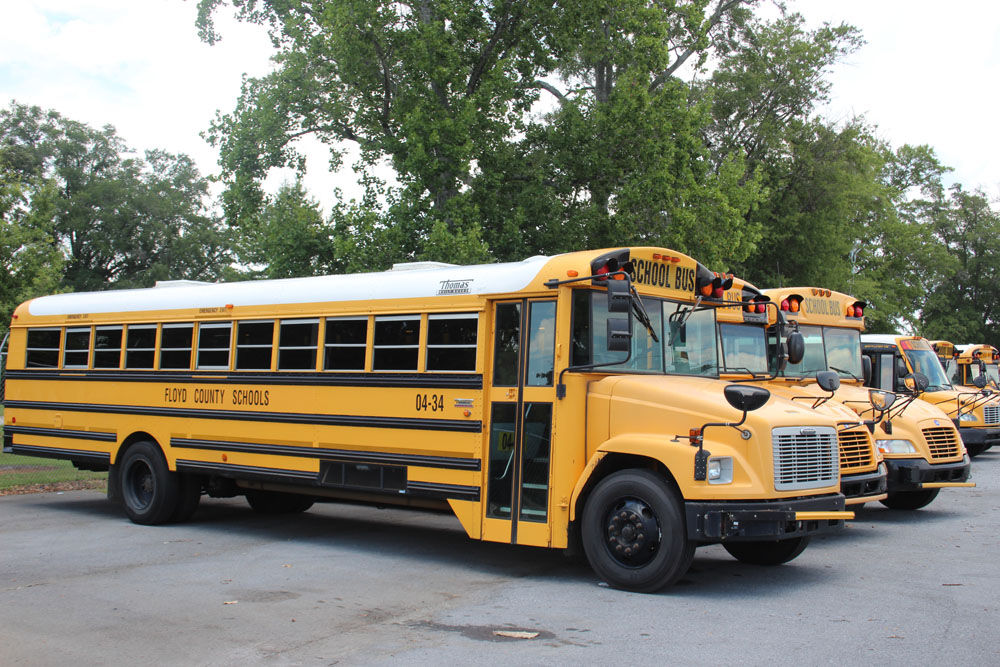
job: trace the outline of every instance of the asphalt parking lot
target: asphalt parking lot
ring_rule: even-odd
[[[717,545],[699,550],[690,572],[674,587],[654,596],[626,593],[603,587],[583,561],[568,559],[558,552],[469,541],[451,516],[343,505],[321,505],[294,517],[263,517],[253,514],[242,499],[204,501],[191,523],[160,527],[134,526],[99,493],[86,491],[0,497],[0,665],[94,664],[422,664],[659,663],[702,664],[996,664],[1000,663],[1000,539],[1000,451],[976,458],[972,473],[977,489],[947,489],[925,510],[905,513],[869,505],[842,534],[815,540],[797,560],[775,569],[739,564]]]

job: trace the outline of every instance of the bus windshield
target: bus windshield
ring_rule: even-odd
[[[843,378],[861,379],[862,373],[860,334],[857,330],[835,327],[800,326],[799,330],[805,342],[805,353],[802,361],[797,364],[788,363],[784,371],[785,376],[802,377],[810,377],[821,371],[834,370]]]
[[[625,353],[607,351],[607,322],[610,317],[625,317],[625,313],[608,313],[607,298],[603,291],[589,290],[575,290],[573,298],[572,348],[571,366],[601,365],[601,370],[710,376],[715,377],[718,373],[715,307],[700,308],[690,313],[681,325],[682,304],[668,300],[643,297],[642,302],[660,342],[654,341],[645,327],[633,321],[631,357],[622,363],[614,363],[625,358]]]
[[[944,373],[936,353],[929,349],[905,349],[903,351],[914,372],[923,373],[929,379],[928,391],[936,391],[953,389]]]
[[[719,325],[723,364],[722,372],[768,373],[766,335],[764,327],[752,325],[723,323]]]

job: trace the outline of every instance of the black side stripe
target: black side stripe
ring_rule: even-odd
[[[227,371],[202,373],[186,371],[117,371],[59,370],[47,369],[43,370],[10,370],[5,376],[10,379],[23,380],[144,382],[200,383],[207,384],[259,384],[315,386],[450,389],[480,390],[483,386],[482,374],[471,374],[425,373],[421,374],[395,373],[326,373],[322,372],[302,373],[277,372],[271,373],[231,373]]]
[[[221,410],[75,403],[65,403],[34,401],[6,401],[7,409],[21,409],[103,413],[201,419],[211,419],[337,426],[344,426],[480,433],[482,429],[482,422],[478,420],[460,420],[316,414]]]
[[[318,473],[281,469],[264,468],[178,459],[177,464],[178,471],[200,474],[211,474],[246,479],[313,486],[320,486]],[[478,487],[448,484],[409,481],[403,492],[385,492],[385,495],[426,497],[445,500],[451,498],[461,500],[479,501],[480,491]],[[361,489],[370,493],[380,493],[376,490]]]
[[[14,443],[11,447],[12,453],[16,454],[49,458],[63,459],[96,463],[105,465],[110,464],[110,454],[103,452],[63,449],[59,448],[19,444]]]
[[[3,430],[12,434],[33,435],[51,437],[113,442],[117,442],[117,437],[115,433],[103,432],[95,432],[64,429],[21,426],[5,426]]]
[[[226,451],[259,454],[303,457],[368,464],[385,465],[402,465],[432,468],[477,471],[481,470],[481,462],[477,459],[453,457],[443,457],[319,448],[296,446],[270,445],[257,443],[177,438],[171,438],[170,447],[192,449]]]

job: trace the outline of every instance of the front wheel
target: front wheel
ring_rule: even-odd
[[[983,443],[975,443],[973,444],[965,444],[966,450],[970,458],[973,458],[981,454],[987,450],[990,446]]]
[[[887,498],[879,501],[885,506],[891,509],[904,510],[914,510],[922,508],[932,502],[938,495],[940,489],[924,489],[924,490],[890,493]]]
[[[584,508],[581,527],[583,548],[593,570],[613,587],[638,592],[654,592],[676,581],[687,571],[693,558],[695,545],[688,540],[680,501],[662,478],[646,470],[633,469],[616,472],[600,482],[588,499]]]
[[[126,514],[135,523],[147,525],[161,524],[170,521],[177,510],[180,496],[180,481],[177,474],[170,472],[162,453],[157,445],[148,441],[140,441],[129,447],[124,454],[119,465],[119,483],[122,502]]]
[[[773,566],[786,563],[794,559],[804,551],[811,539],[807,536],[778,541],[754,541],[723,543],[724,548],[735,558],[741,562],[750,564],[766,566]]]
[[[254,511],[261,514],[285,514],[300,513],[309,509],[314,503],[314,499],[308,496],[268,491],[246,491],[246,498],[249,504]]]

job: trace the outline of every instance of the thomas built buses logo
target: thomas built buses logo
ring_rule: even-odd
[[[437,295],[448,295],[469,294],[472,279],[460,280],[444,280],[440,281],[440,287]]]

